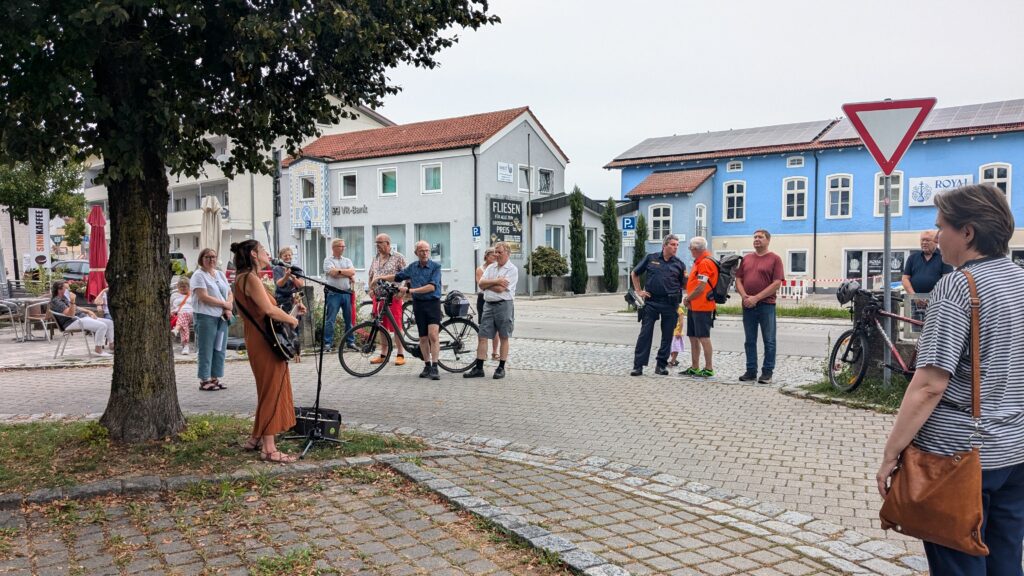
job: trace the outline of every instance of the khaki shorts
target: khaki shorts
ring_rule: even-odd
[[[514,327],[514,305],[512,300],[502,300],[497,302],[485,301],[479,329],[479,336],[488,339],[493,339],[497,333],[503,338],[508,338],[512,334]]]

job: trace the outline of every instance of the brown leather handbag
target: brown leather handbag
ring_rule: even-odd
[[[972,413],[976,431],[969,438],[971,449],[948,456],[929,453],[910,445],[901,453],[898,464],[891,477],[890,486],[879,514],[882,528],[888,529],[975,556],[988,556],[989,550],[980,536],[983,519],[982,492],[982,475],[980,457],[981,436],[980,431],[980,326],[979,315],[980,303],[974,278],[968,271],[962,271],[969,283],[971,295]]]

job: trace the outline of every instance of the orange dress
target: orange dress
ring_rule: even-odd
[[[293,428],[296,423],[288,362],[279,358],[267,342],[259,327],[252,327],[243,313],[242,317],[245,322],[245,340],[248,359],[256,382],[257,400],[253,436],[275,435]],[[258,322],[265,322],[266,310],[275,306],[260,281],[249,273],[242,273],[236,280],[236,285],[233,292],[239,306],[244,306],[247,312]],[[243,279],[246,284],[238,286]]]

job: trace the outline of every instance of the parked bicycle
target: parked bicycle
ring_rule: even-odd
[[[907,363],[882,326],[879,317],[888,317],[897,322],[905,322],[917,326],[923,326],[923,321],[895,314],[884,309],[884,297],[882,293],[863,290],[858,282],[850,280],[841,284],[836,295],[841,305],[850,304],[850,312],[855,326],[840,335],[831,351],[828,366],[828,375],[830,383],[840,391],[851,392],[861,384],[866,374],[871,340],[881,336],[891,351],[892,357],[897,363],[885,364],[889,369],[910,379],[914,375],[916,359],[916,350]],[[858,317],[855,312],[857,302],[861,302],[861,312]],[[899,296],[893,296],[894,301],[903,301]]]
[[[383,320],[387,318],[392,326],[399,326],[390,310],[390,304],[398,294],[398,285],[387,282],[384,286],[383,303],[369,321],[361,322],[347,331],[342,341],[349,341],[350,336],[354,338],[355,350],[342,347],[339,351],[339,359],[344,370],[353,376],[364,377],[376,374],[386,365],[391,356],[394,345],[391,333],[384,328]],[[447,371],[455,373],[467,371],[475,363],[478,338],[478,326],[472,321],[460,315],[469,312],[452,310],[446,304],[445,312],[450,316],[439,325],[440,348],[438,365]],[[407,353],[414,357],[422,359],[418,341],[407,340],[402,331],[395,331],[394,336],[400,339]]]

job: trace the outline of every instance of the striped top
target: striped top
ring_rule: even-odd
[[[1024,307],[1020,304],[1024,295],[1024,270],[1005,257],[974,260],[962,266],[974,275],[980,299],[981,403],[981,429],[984,439],[981,454],[982,469],[997,469],[1024,462]],[[969,435],[974,431],[971,407],[970,290],[965,276],[957,270],[942,277],[931,293],[925,323],[918,345],[917,368],[935,366],[953,375],[942,399],[918,433],[914,443],[923,450],[946,455],[970,449]]]

